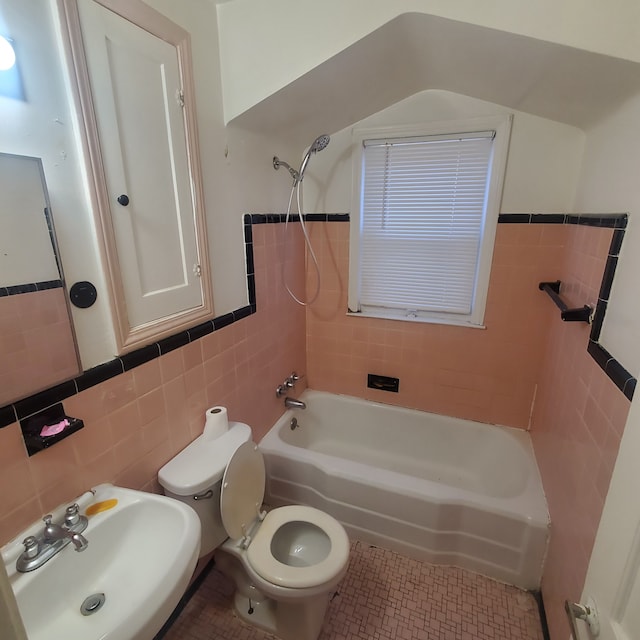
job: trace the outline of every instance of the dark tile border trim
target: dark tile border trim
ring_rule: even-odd
[[[99,365],[86,371],[76,379],[76,384],[78,393],[98,384],[106,381],[111,378],[124,373],[124,367],[120,358]]]
[[[605,267],[590,333],[590,337],[587,351],[605,373],[630,401],[632,400],[636,385],[636,380],[599,342],[601,332],[607,309],[610,294],[628,219],[628,213],[610,214],[499,214],[499,223],[534,224],[540,223],[563,224],[572,224],[603,228],[609,228],[614,229]]]
[[[14,407],[17,417],[21,420],[56,404],[77,393],[76,380],[69,380],[28,397],[14,403]]]
[[[553,213],[537,214],[539,213],[500,213],[498,219],[498,223],[535,224],[573,224],[596,227],[621,229],[625,229],[628,223],[628,214],[624,213],[612,214],[575,214]]]
[[[533,590],[529,592],[535,600],[537,605],[543,640],[550,640],[550,635],[546,613],[543,597],[541,591],[537,590]]]
[[[15,405],[11,404],[0,408],[0,428],[8,425],[18,421],[18,418],[15,411]]]
[[[7,297],[9,296],[35,292],[63,287],[63,283],[62,280],[51,280],[49,281],[45,281],[33,283],[28,283],[4,287],[0,287],[0,297]]]
[[[629,400],[632,400],[634,394],[637,381],[635,377],[629,372],[601,345],[597,342],[590,340],[587,349],[588,353],[591,355],[600,367]]]
[[[253,235],[252,226],[256,224],[277,224],[286,222],[287,214],[245,214],[243,218],[244,239],[247,277],[248,305],[161,340],[85,371],[75,378],[0,408],[0,429],[40,411],[78,393],[178,348],[251,315],[257,311],[253,249]],[[609,255],[617,260],[628,219],[627,214],[584,214],[578,215],[556,214],[516,214],[504,213],[499,216],[498,223],[537,224],[541,223],[562,224],[578,224],[615,229]],[[597,341],[606,309],[607,300],[601,297],[610,291],[611,283],[604,280],[596,313],[598,324],[594,323],[588,351],[629,400],[633,397],[636,381]],[[312,214],[304,216],[304,220],[326,222],[349,222],[349,213],[335,214]],[[612,281],[615,270],[613,259],[605,271],[606,277]],[[297,221],[299,216],[291,215],[289,221]],[[596,325],[598,330],[597,337],[593,338]]]

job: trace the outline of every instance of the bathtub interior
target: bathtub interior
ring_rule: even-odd
[[[307,410],[292,410],[299,424],[295,431],[289,428],[290,418],[286,413],[275,428],[281,440],[291,446],[396,472],[489,496],[510,497],[522,495],[531,474],[537,471],[531,467],[532,454],[528,434],[520,430],[494,426],[346,397],[306,390]],[[428,419],[428,436],[425,438],[425,423]],[[486,437],[489,428],[491,438]]]
[[[351,537],[430,562],[460,566],[526,589],[539,588],[549,529],[548,513],[527,433],[444,419],[430,433],[429,451],[424,451],[424,433],[411,421],[426,418],[423,413],[375,404],[366,408],[379,415],[358,414],[360,400],[338,397],[309,390],[305,393],[308,410],[294,412],[301,426],[292,431],[289,426],[291,418],[288,411],[261,442],[267,468],[267,501],[274,506],[295,503],[307,504],[326,511],[342,522]],[[421,456],[436,459],[426,474],[419,464]],[[486,437],[486,428],[497,431]],[[391,437],[383,437],[384,430],[392,433]],[[491,477],[477,480],[482,473]],[[463,451],[451,452],[456,446]]]

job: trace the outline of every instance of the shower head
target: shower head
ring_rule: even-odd
[[[305,170],[308,163],[312,154],[321,151],[326,148],[330,140],[330,135],[324,134],[315,139],[309,148],[307,152],[304,157],[299,170],[298,171],[299,176],[297,181],[299,182],[303,179]]]
[[[294,186],[300,183],[303,178],[306,167],[312,154],[324,150],[329,143],[330,139],[329,135],[323,134],[315,139],[309,148],[304,157],[298,171],[294,169],[287,163],[281,160],[276,156],[273,157],[273,165],[276,170],[283,166],[287,168],[294,181]]]
[[[324,134],[314,140],[314,141],[310,147],[310,152],[318,152],[324,149],[329,144],[330,140],[330,135]]]

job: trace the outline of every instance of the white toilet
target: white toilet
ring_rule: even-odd
[[[317,509],[304,506],[283,506],[267,512],[261,510],[265,487],[265,468],[263,458],[256,444],[251,441],[251,430],[246,424],[230,422],[228,431],[213,440],[201,435],[159,470],[158,478],[167,495],[187,503],[196,510],[202,522],[201,558],[215,550],[216,566],[236,584],[235,607],[241,618],[286,640],[315,640],[320,633],[330,597],[348,569],[349,541],[343,526],[331,516]]]

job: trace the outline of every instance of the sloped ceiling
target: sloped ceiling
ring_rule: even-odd
[[[309,133],[338,131],[411,95],[429,89],[441,89],[477,98],[585,129],[590,127],[640,90],[640,64],[510,33],[423,14],[404,14],[368,35],[235,118],[232,122],[241,127],[282,136],[294,144],[308,143]]]

